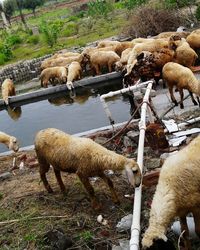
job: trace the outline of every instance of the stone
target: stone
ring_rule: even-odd
[[[154,158],[153,159],[149,159],[145,160],[145,164],[144,164],[146,168],[150,170],[153,169],[161,167],[161,163],[160,159]]]
[[[118,222],[118,224],[116,226],[118,232],[123,232],[127,230],[130,230],[131,228],[132,223],[132,219],[133,215],[131,214],[128,215],[122,218],[120,222]]]
[[[10,178],[11,174],[11,172],[6,172],[2,174],[0,174],[0,181],[6,180],[6,179]]]

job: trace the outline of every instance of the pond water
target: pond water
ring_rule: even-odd
[[[34,142],[34,138],[37,131],[45,128],[52,127],[60,129],[71,134],[85,131],[103,126],[110,125],[110,124],[100,101],[99,94],[107,93],[112,90],[116,90],[122,87],[121,83],[114,82],[108,87],[98,85],[98,87],[91,90],[90,89],[82,88],[77,94],[75,98],[71,98],[66,94],[61,94],[51,97],[48,99],[29,104],[16,108],[14,111],[10,109],[0,111],[0,131],[2,131],[15,136],[19,139],[21,147],[32,145]],[[107,100],[110,109],[115,122],[121,122],[129,119],[130,115],[130,105],[127,97],[118,96]],[[0,144],[0,153],[9,150],[2,144]]]

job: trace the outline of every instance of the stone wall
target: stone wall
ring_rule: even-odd
[[[0,70],[0,84],[2,84],[5,79],[8,78],[12,78],[14,82],[15,83],[19,83],[27,81],[32,79],[36,77],[40,74],[40,66],[42,61],[51,56],[51,54],[50,54],[39,58],[37,58],[30,60],[21,61],[15,64],[13,64],[6,66],[1,69]]]

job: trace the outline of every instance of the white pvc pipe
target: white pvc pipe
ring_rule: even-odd
[[[105,99],[111,97],[121,94],[125,93],[130,92],[130,91],[135,92],[149,84],[152,81],[148,81],[146,82],[140,83],[133,86],[128,86],[130,87],[125,88],[115,91],[110,91],[109,93],[101,95],[100,98],[100,100],[102,104],[106,114],[110,122],[110,124],[114,124],[114,120],[112,118],[111,113],[106,102],[105,103]]]
[[[130,250],[138,250],[139,248],[140,225],[141,204],[142,190],[142,183],[139,188],[135,188],[134,204],[133,211],[133,216],[131,230],[131,238],[129,243],[130,247]],[[146,125],[146,120],[147,102],[149,101],[149,97],[150,93],[153,83],[153,81],[151,81],[148,85],[143,101],[144,102],[141,108],[141,118],[139,124],[139,131],[140,129],[138,148],[137,162],[140,168],[141,172],[143,172],[143,164],[144,144]]]

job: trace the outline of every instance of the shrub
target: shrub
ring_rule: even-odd
[[[98,18],[100,16],[104,16],[102,17],[107,18],[109,13],[114,10],[114,6],[112,2],[113,1],[107,0],[95,0],[97,1],[92,1],[88,3],[88,15],[94,17]]]
[[[166,9],[158,9],[152,8],[147,5],[146,6],[138,7],[137,10],[133,16],[132,14],[129,18],[129,25],[127,29],[123,32],[130,36],[135,37],[141,36],[142,37],[147,37],[148,35],[153,36],[165,31],[172,31],[177,29],[180,25],[184,25],[185,21],[183,18],[178,15],[175,11]]]
[[[68,23],[65,27],[65,28],[62,33],[62,36],[64,36],[68,37],[74,35],[76,35],[78,32],[78,24],[74,23]]]
[[[15,44],[19,44],[23,41],[22,40],[19,35],[15,34],[11,34],[7,36],[6,41],[10,46],[17,45]]]
[[[40,39],[39,40],[39,35],[31,35],[33,36],[29,36],[27,40],[27,43],[34,44],[34,45],[38,44]]]
[[[7,61],[12,58],[13,54],[12,55],[12,50],[9,44],[5,41],[4,43],[0,44],[0,53],[4,55],[4,61]]]
[[[6,56],[2,53],[0,51],[0,65],[3,65],[6,61]]]
[[[196,11],[195,15],[198,21],[200,20],[200,5],[198,5]]]
[[[55,43],[56,45],[57,40],[62,28],[63,24],[62,22],[57,20],[55,21],[48,21],[43,20],[40,24],[39,28],[41,33],[43,33],[45,40],[50,47],[53,47]]]

